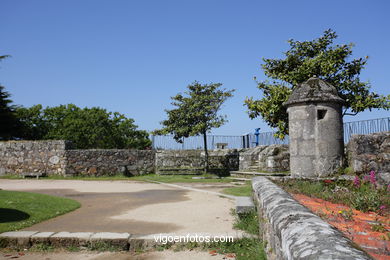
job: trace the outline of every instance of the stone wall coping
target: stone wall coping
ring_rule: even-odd
[[[342,233],[324,221],[305,207],[300,204],[286,192],[265,177],[255,177],[252,181],[252,185],[254,192],[254,198],[263,219],[270,228],[269,232],[280,246],[272,249],[279,259],[355,259],[372,259],[367,253],[357,248],[355,244],[347,238],[342,235]]]

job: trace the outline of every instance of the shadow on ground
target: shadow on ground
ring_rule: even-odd
[[[17,209],[0,208],[0,223],[5,223],[10,222],[21,221],[29,218],[30,216],[30,215],[22,211],[16,210]]]

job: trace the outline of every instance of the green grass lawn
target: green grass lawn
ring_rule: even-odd
[[[236,187],[226,188],[222,190],[222,193],[235,196],[252,196],[252,188],[250,180],[243,185],[238,186]]]
[[[40,222],[74,210],[80,207],[80,203],[74,200],[41,194],[27,192],[23,192],[0,190],[0,233],[4,232],[17,230],[28,227]]]
[[[101,181],[105,180],[110,181],[118,180],[137,181],[156,181],[168,183],[191,182],[195,183],[203,182],[207,183],[208,182],[230,182],[233,180],[226,178],[219,178],[215,175],[165,175],[147,174],[145,175],[128,177],[123,175],[119,175],[107,176],[109,175],[104,176],[94,177],[85,176],[79,175],[81,176],[66,177],[58,175],[53,175],[46,177],[42,177],[38,180],[52,179],[65,180],[84,180],[97,181],[95,180]],[[22,177],[15,175],[6,175],[0,177],[2,179],[21,179]],[[208,179],[191,179],[196,176],[197,177],[205,177]],[[30,180],[36,180],[34,177]]]

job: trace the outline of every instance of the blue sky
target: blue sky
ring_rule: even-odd
[[[15,104],[26,106],[37,104],[48,106],[71,103],[84,107],[97,106],[122,113],[134,119],[140,129],[153,130],[160,127],[159,122],[167,118],[164,109],[170,109],[170,97],[184,91],[187,85],[196,80],[204,83],[221,82],[226,89],[236,89],[235,96],[226,102],[221,112],[228,115],[229,123],[212,132],[216,134],[237,135],[252,132],[258,126],[264,131],[270,130],[261,118],[250,120],[243,105],[246,96],[261,97],[252,78],[265,79],[260,67],[262,58],[281,58],[288,49],[287,39],[308,40],[316,38],[330,27],[339,34],[338,43],[355,43],[354,57],[370,56],[369,62],[361,76],[363,80],[371,82],[373,91],[383,94],[389,94],[390,53],[389,49],[390,35],[390,1],[286,1],[176,0],[153,1],[85,0],[46,0],[0,0],[0,32],[1,38],[0,55],[8,54],[13,56],[0,64],[0,82],[11,94]],[[347,117],[344,121],[351,121],[390,116],[389,111],[372,111],[353,117]]]

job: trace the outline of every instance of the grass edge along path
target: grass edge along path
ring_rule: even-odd
[[[0,190],[0,233],[18,230],[28,227],[43,221],[72,211],[80,207],[80,203],[71,199],[42,194],[27,192]]]
[[[47,177],[41,177],[37,180],[75,180],[98,181],[156,181],[168,183],[181,183],[179,182],[188,183],[215,183],[213,182],[228,183],[234,181],[225,177],[220,178],[215,175],[204,174],[202,175],[166,175],[148,174],[136,176],[125,176],[121,174],[116,175],[90,176],[81,175],[68,177],[57,175],[51,175]],[[0,177],[0,179],[23,179],[23,177],[16,175],[5,175]],[[205,177],[201,179],[192,179],[192,177]],[[36,180],[36,178],[32,178],[28,180]]]
[[[252,195],[252,188],[251,181],[247,181],[244,185],[241,185],[234,187],[222,189],[222,193],[229,195],[236,196],[246,196],[251,197]]]

